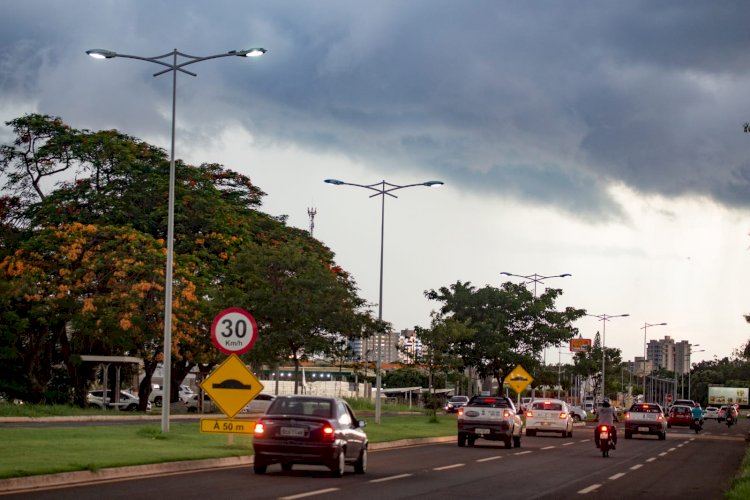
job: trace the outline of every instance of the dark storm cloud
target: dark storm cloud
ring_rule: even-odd
[[[194,66],[201,83],[180,75],[178,117],[198,142],[227,122],[240,121],[260,139],[298,144],[306,148],[339,152],[389,171],[416,169],[415,176],[437,178],[483,195],[506,196],[555,207],[587,219],[617,217],[620,211],[605,189],[613,183],[623,183],[638,191],[672,196],[704,195],[730,206],[747,207],[750,202],[750,167],[745,159],[750,135],[742,136],[742,124],[750,118],[746,97],[749,39],[747,2],[672,2],[504,2],[392,1],[370,2],[179,2],[45,2],[32,0],[21,3],[0,21],[0,84],[3,98],[37,102],[39,111],[61,116],[77,127],[115,127],[137,136],[167,133],[169,77],[151,78],[154,69],[136,61],[92,61],[82,55],[86,49],[100,47],[138,55],[157,55],[175,48],[197,55],[262,45],[271,51],[261,60],[209,62]]]

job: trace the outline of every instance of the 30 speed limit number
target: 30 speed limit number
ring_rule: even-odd
[[[211,327],[211,335],[214,345],[222,352],[226,354],[241,354],[249,350],[253,345],[257,339],[257,335],[258,331],[256,322],[250,313],[240,308],[229,308],[221,312],[215,317]]]

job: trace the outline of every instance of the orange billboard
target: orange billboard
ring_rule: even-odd
[[[590,351],[592,343],[591,339],[578,338],[570,339],[570,352],[586,352]]]

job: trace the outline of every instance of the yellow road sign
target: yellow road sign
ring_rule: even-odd
[[[533,382],[533,377],[527,373],[525,369],[520,365],[518,365],[505,377],[504,382],[510,386],[515,392],[519,394],[525,390],[529,384]]]
[[[200,419],[200,431],[208,433],[230,433],[253,434],[256,421],[254,420],[230,419]]]
[[[230,418],[234,417],[237,413],[263,390],[263,386],[255,376],[245,365],[236,354],[232,354],[223,362],[200,384],[202,388],[224,413]]]

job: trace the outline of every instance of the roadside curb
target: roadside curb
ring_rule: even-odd
[[[101,482],[134,478],[143,478],[152,476],[187,472],[226,467],[249,466],[253,464],[253,456],[237,457],[171,462],[134,466],[106,468],[95,471],[78,471],[54,474],[22,477],[5,479],[0,479],[0,495],[71,485],[93,484]],[[412,446],[450,442],[455,440],[455,436],[445,436],[441,437],[404,439],[390,442],[371,443],[368,448],[373,451]]]

